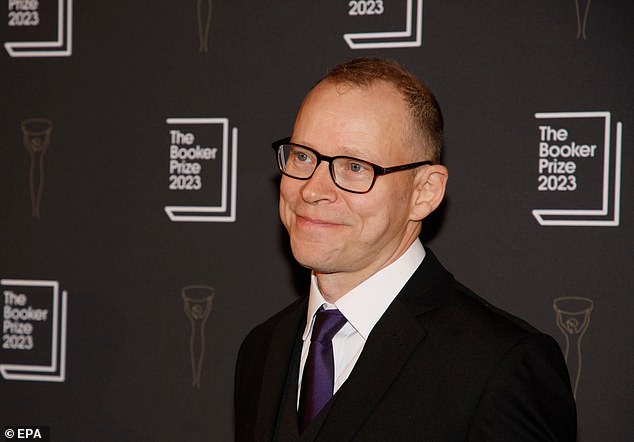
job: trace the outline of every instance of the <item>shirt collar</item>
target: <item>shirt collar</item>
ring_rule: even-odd
[[[416,239],[403,255],[386,267],[382,269],[344,295],[332,305],[325,301],[319,289],[316,276],[312,273],[306,325],[302,339],[306,340],[311,334],[314,315],[320,307],[339,309],[356,331],[366,340],[373,328],[414,272],[422,262],[425,256],[425,250],[420,240]]]

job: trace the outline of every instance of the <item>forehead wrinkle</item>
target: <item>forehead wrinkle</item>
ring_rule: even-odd
[[[410,159],[413,154],[402,148],[412,143],[405,142],[404,132],[407,132],[407,125],[402,123],[408,117],[402,96],[393,94],[396,90],[389,84],[380,83],[368,88],[347,87],[342,90],[336,85],[325,83],[318,86],[308,94],[301,106],[295,122],[293,140],[313,148],[326,155],[333,156],[342,155],[384,166],[388,164],[400,164]],[[372,109],[377,106],[377,99],[386,107],[382,112],[377,112]],[[400,148],[396,150],[394,144]]]
[[[370,162],[373,162],[368,159],[367,160],[367,155],[363,150],[353,147],[343,146],[341,149],[341,155],[346,156],[357,158],[357,159]]]

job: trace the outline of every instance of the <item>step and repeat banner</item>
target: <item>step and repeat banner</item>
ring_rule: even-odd
[[[0,227],[0,302],[2,310],[0,361],[0,425],[6,438],[39,434],[57,441],[232,441],[233,371],[239,344],[251,328],[307,292],[308,274],[293,262],[277,212],[278,173],[270,143],[290,134],[296,110],[304,94],[331,65],[363,55],[396,59],[421,77],[435,93],[445,114],[447,145],[443,160],[450,172],[447,200],[424,225],[423,240],[459,279],[494,304],[526,320],[558,340],[565,355],[578,405],[580,441],[627,441],[634,435],[633,347],[634,267],[633,179],[634,153],[634,5],[628,0],[511,1],[369,0],[174,1],[3,0],[4,18],[0,19]]]

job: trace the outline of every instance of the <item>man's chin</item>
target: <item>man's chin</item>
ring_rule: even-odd
[[[295,259],[301,266],[313,271],[320,273],[331,273],[332,271],[330,268],[329,261],[324,253],[320,253],[317,249],[314,249],[309,252],[305,252],[304,250],[297,250],[296,248],[292,248]]]

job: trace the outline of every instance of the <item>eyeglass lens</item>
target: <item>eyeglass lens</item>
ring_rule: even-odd
[[[374,178],[374,168],[368,163],[357,159],[345,157],[338,157],[333,160],[330,167],[331,175],[336,184],[344,189],[356,192],[364,192],[371,188]],[[280,166],[283,172],[292,177],[300,179],[307,179],[312,176],[320,161],[320,159],[316,153],[303,147],[289,144],[280,145],[278,153]]]

